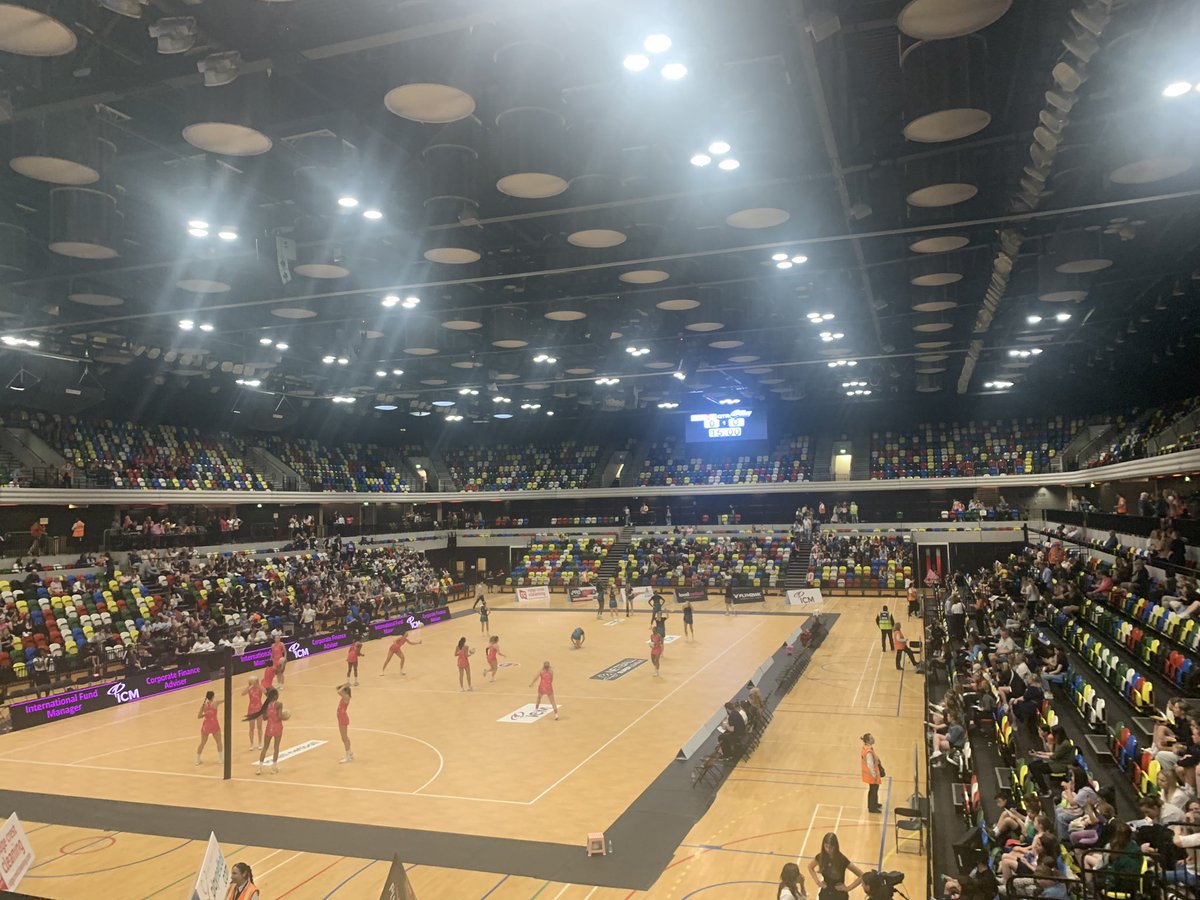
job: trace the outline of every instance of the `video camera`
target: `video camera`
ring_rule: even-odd
[[[902,871],[873,871],[868,872],[863,875],[862,882],[868,900],[891,900],[898,893],[906,900],[909,900],[903,891],[898,891],[898,886],[904,881],[905,875]]]

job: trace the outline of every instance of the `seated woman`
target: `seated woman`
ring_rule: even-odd
[[[931,736],[931,747],[930,762],[936,761],[945,754],[961,751],[966,744],[966,731],[957,715],[951,713],[946,716],[945,725],[935,726]],[[947,731],[944,735],[939,730],[943,728]]]
[[[1142,864],[1141,849],[1134,839],[1132,831],[1126,823],[1118,820],[1112,825],[1112,834],[1104,850],[1087,854],[1084,858],[1084,878],[1097,886],[1099,890],[1130,892],[1137,891]]]
[[[1042,812],[1042,798],[1036,794],[1026,794],[1024,798],[1025,812],[1008,807],[1008,793],[1002,792],[996,795],[996,802],[1001,811],[993,832],[997,840],[1005,845],[1009,843],[1029,845],[1036,833],[1036,819]]]
[[[1009,878],[1022,875],[1027,876],[1032,875],[1041,856],[1058,857],[1060,845],[1057,837],[1052,833],[1053,825],[1047,817],[1040,815],[1036,821],[1037,833],[1029,846],[1017,846],[1005,853],[1000,859],[998,872],[1001,882],[1007,882]]]

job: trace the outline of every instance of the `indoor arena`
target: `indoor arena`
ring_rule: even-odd
[[[0,418],[0,895],[48,900],[751,900],[1200,900],[1200,493],[1200,309],[1200,5],[1188,0],[404,0],[15,0],[0,3]]]

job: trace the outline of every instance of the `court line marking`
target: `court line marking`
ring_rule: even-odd
[[[124,720],[106,723],[79,730],[73,730],[68,733],[15,747],[0,752],[0,761],[4,761],[10,754],[18,753],[59,741],[71,739],[90,732],[118,725],[126,724]],[[162,707],[158,712],[165,710],[177,708],[186,705],[191,705],[195,703],[194,699],[179,702]]]
[[[631,697],[588,695],[577,695],[562,693],[562,697],[580,700],[642,702],[647,703],[654,702],[653,698],[647,697]],[[405,694],[460,694],[460,690],[426,688],[406,689],[398,687],[381,686],[376,689],[381,691]],[[528,697],[529,691],[489,691],[483,692],[490,696],[503,696]],[[295,687],[310,687],[328,691],[329,686],[324,684],[299,684]],[[483,669],[484,673],[491,670]],[[406,685],[414,682],[405,682]],[[488,680],[487,684],[493,683]]]
[[[878,685],[878,679],[882,669],[883,658],[888,654],[881,652],[878,656],[876,670],[867,704],[868,709],[873,705],[876,689]]]
[[[295,859],[300,856],[304,855],[304,851],[300,851],[295,853],[277,865],[263,872],[256,874],[256,879],[263,879],[271,873],[276,871]]]
[[[344,886],[360,874],[381,861],[377,860],[371,860],[365,865],[346,878],[322,898],[322,900],[328,900]]]
[[[338,864],[347,857],[340,857],[328,865],[278,896],[279,900],[299,889]]]
[[[143,898],[143,900],[148,900],[172,887],[193,877],[191,871],[172,882],[156,890],[152,893]],[[235,855],[248,848],[249,845],[243,845],[227,852],[222,851],[226,857]]]
[[[818,803],[814,808],[810,817],[809,823],[805,832],[805,837],[802,843],[795,862],[799,864],[800,860],[804,858],[807,845],[811,837],[812,830],[817,817],[818,811],[824,804]]]
[[[43,875],[26,875],[25,878],[34,878],[49,879],[62,878],[85,877],[116,871],[144,864],[169,855],[193,843],[191,838],[176,846],[148,857],[119,865],[90,871]]]
[[[530,804],[535,804],[586,765],[599,754],[686,686],[695,678],[717,662],[741,643],[755,634],[764,623],[758,623],[744,635],[731,644],[723,651],[687,678],[623,728],[551,785],[534,797]]]

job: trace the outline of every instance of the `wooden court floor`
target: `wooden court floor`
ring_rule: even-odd
[[[234,729],[234,781],[222,783],[214,755],[194,766],[199,689],[0,738],[0,776],[5,784],[87,797],[207,808],[579,844],[584,833],[610,824],[670,761],[678,747],[749,677],[800,621],[776,603],[772,615],[699,615],[695,643],[677,640],[668,645],[659,679],[647,663],[612,682],[589,677],[621,659],[646,656],[647,613],[610,625],[596,620],[593,609],[563,611],[557,598],[545,609],[498,605],[491,621],[506,657],[495,684],[484,684],[478,622],[468,617],[429,629],[408,653],[407,676],[400,677],[395,659],[384,677],[378,675],[385,646],[369,644],[351,710],[356,762],[338,766],[341,749],[333,719],[344,656],[340,651],[291,666],[283,699],[292,712],[282,747],[326,741],[281,763],[279,776],[255,776],[245,736]],[[911,897],[924,894],[924,859],[894,853],[891,811],[911,794],[912,752],[921,739],[922,687],[920,676],[895,672],[892,655],[880,653],[874,620],[878,599],[828,599],[822,609],[841,616],[794,691],[785,698],[755,755],[736,769],[646,896],[722,898],[760,895],[785,862],[813,854],[824,831],[836,830],[848,855],[862,867],[905,870]],[[204,851],[203,841],[30,822],[26,824],[39,861],[23,887],[44,897],[171,897],[186,893]],[[264,897],[376,897],[390,861],[279,850],[265,834],[260,846],[224,845],[228,859],[251,862]],[[420,898],[629,898],[640,892],[417,864],[409,876]],[[889,816],[868,816],[858,770],[858,734],[871,729],[891,776],[882,788]],[[562,719],[523,724],[498,722],[533,699],[528,686],[544,657],[554,664]],[[474,693],[459,693],[451,648],[461,633],[477,648]],[[579,623],[588,633],[583,650],[570,651],[567,635]],[[676,615],[667,633],[682,631]]]

